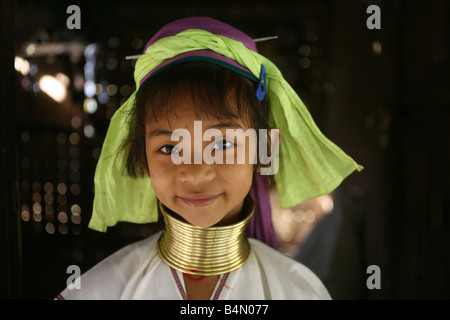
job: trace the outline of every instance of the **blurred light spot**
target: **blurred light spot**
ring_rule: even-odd
[[[97,101],[93,98],[87,98],[84,100],[83,107],[84,111],[87,113],[92,114],[96,112],[98,107]]]
[[[71,217],[71,221],[75,224],[80,224],[82,219],[81,216],[77,215],[72,215]]]
[[[73,118],[72,116],[71,123],[72,127],[76,129],[77,128],[81,125],[81,118],[78,116],[74,116]]]
[[[94,70],[95,66],[95,65],[94,61],[87,61],[84,66],[84,75],[86,79],[93,79],[95,74]]]
[[[325,195],[319,198],[321,208],[324,213],[330,213],[332,210],[333,212],[334,204],[333,199],[331,195]]]
[[[61,102],[65,100],[67,94],[67,90],[64,84],[54,77],[49,75],[45,75],[40,78],[39,82],[39,86],[43,92],[44,92],[50,97],[57,102]]]
[[[301,47],[300,45],[299,51],[300,55],[305,56],[305,57],[310,55],[311,51],[310,47],[307,45],[302,45]]]
[[[95,54],[97,50],[97,46],[94,44],[89,44],[85,49],[84,53],[85,55],[85,56],[89,57]]]
[[[120,90],[120,94],[125,97],[128,97],[132,92],[132,88],[128,85],[124,85],[122,86],[121,86]]]
[[[78,171],[80,168],[80,161],[78,160],[71,160],[69,165],[71,170],[74,171]]]
[[[36,93],[40,92],[41,89],[39,83],[37,82],[35,82],[32,87],[34,93]]]
[[[32,198],[35,203],[40,203],[42,201],[42,197],[40,193],[36,192],[34,194],[33,192]]]
[[[19,72],[23,75],[25,76],[26,75],[30,72],[30,63],[26,60],[20,57],[16,56],[15,58],[14,67],[15,65],[15,70]]]
[[[89,138],[92,138],[94,136],[95,132],[95,130],[93,126],[89,124],[84,127],[84,135]]]
[[[76,183],[74,184],[72,184],[70,188],[72,194],[75,195],[79,195],[81,191],[80,185]]]
[[[70,80],[68,76],[62,73],[57,73],[55,76],[56,79],[62,84],[67,87],[70,85]]]
[[[33,220],[36,222],[41,222],[42,220],[42,215],[35,213],[33,215]]]
[[[69,139],[70,143],[75,145],[79,143],[80,137],[78,133],[72,133],[71,135],[70,133]]]
[[[292,231],[288,229],[289,230],[285,230],[282,234],[281,232],[281,240],[287,242],[288,242],[292,241],[293,237],[293,233]]]
[[[24,90],[29,91],[32,89],[31,84],[31,82],[29,78],[27,77],[23,77],[21,83]]]
[[[380,42],[376,40],[372,43],[372,49],[373,51],[376,55],[380,55],[382,52],[382,46],[381,42]]]
[[[38,68],[36,64],[31,64],[29,73],[31,77],[32,76],[35,76],[37,74]]]
[[[54,234],[55,230],[55,225],[54,227],[53,223],[48,222],[45,227],[45,231],[50,234]]]
[[[316,217],[316,216],[315,212],[311,210],[307,210],[305,213],[304,217],[304,221],[307,223],[313,223],[315,221]]]
[[[83,75],[79,73],[77,73],[74,77],[73,82],[74,80],[74,86],[77,91],[82,91],[84,89],[84,85],[85,81]]]
[[[34,44],[29,44],[26,48],[25,50],[27,54],[27,55],[31,56],[32,55],[36,52],[36,45]]]
[[[288,210],[283,210],[281,214],[281,218],[284,222],[288,223],[292,222],[293,218],[293,214],[292,210],[286,209]]]
[[[80,215],[81,213],[81,207],[77,204],[73,204],[70,209],[71,213],[74,215]]]
[[[64,144],[66,141],[66,134],[62,132],[61,132],[57,134],[56,139],[59,145],[60,144]]]
[[[59,212],[57,218],[60,223],[67,223],[68,219],[68,217],[66,213],[64,212]]]
[[[101,83],[97,83],[96,86],[96,95],[98,95],[102,92],[103,92],[104,89],[102,84]]]
[[[299,66],[303,69],[306,69],[310,67],[310,59],[306,57],[301,57],[303,58],[300,58],[298,62]]]
[[[23,221],[29,221],[31,217],[30,218],[30,213],[28,205],[23,205],[22,208],[21,213],[21,217]]]
[[[63,205],[65,205],[67,203],[67,199],[66,195],[62,195],[61,194],[57,195],[57,200],[58,204]]]
[[[61,224],[58,226],[58,230],[60,234],[66,235],[68,233],[68,229],[69,230],[67,225],[65,224]]]
[[[36,214],[41,214],[42,212],[42,206],[38,203],[34,203],[32,209],[33,207],[33,212]]]
[[[22,210],[24,211],[21,212],[21,216],[22,220],[28,222],[30,219],[30,215],[29,211]]]
[[[110,70],[115,70],[113,69],[117,68],[118,62],[116,58],[109,58],[106,63],[107,68]]]
[[[132,44],[131,44],[134,49],[140,49],[143,45],[143,40],[139,38],[135,38],[134,40],[133,38]]]
[[[60,183],[57,185],[57,189],[58,193],[63,195],[64,194],[67,192],[67,187],[65,183]]]
[[[118,91],[118,89],[116,85],[115,84],[111,84],[107,86],[106,92],[107,92],[109,96],[114,96]]]
[[[44,201],[48,204],[52,204],[54,202],[54,198],[52,194],[48,193],[47,192],[44,196]]]
[[[47,193],[52,193],[54,189],[53,184],[49,182],[48,182],[44,184],[44,191]]]
[[[105,92],[101,92],[103,93],[100,93],[98,97],[98,101],[102,104],[106,104],[109,100],[109,95]]]
[[[84,92],[86,97],[93,97],[95,95],[96,91],[96,86],[94,82],[95,81],[89,80],[85,82],[84,88]]]

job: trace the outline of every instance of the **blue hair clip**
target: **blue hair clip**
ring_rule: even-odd
[[[261,64],[261,71],[258,86],[256,93],[256,95],[259,101],[262,101],[264,98],[266,93],[267,81],[267,76],[265,68],[263,64]]]

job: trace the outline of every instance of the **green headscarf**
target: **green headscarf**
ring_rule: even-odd
[[[137,91],[143,78],[152,70],[167,59],[189,51],[208,49],[234,60],[259,78],[262,64],[267,71],[267,93],[270,101],[269,122],[271,127],[278,128],[281,132],[279,167],[278,171],[274,176],[279,199],[282,208],[295,206],[305,200],[317,197],[331,192],[340,185],[343,180],[355,170],[361,171],[363,168],[337,146],[324,136],[314,122],[308,110],[294,90],[286,81],[277,67],[269,60],[258,53],[247,48],[240,42],[224,36],[216,35],[204,30],[189,29],[172,36],[162,38],[147,48],[146,52],[137,60],[134,75]],[[127,136],[129,128],[129,114],[135,104],[135,91],[124,104],[117,110],[112,119],[105,139],[95,174],[95,193],[92,217],[89,224],[90,228],[103,232],[120,221],[139,223],[157,222],[158,212],[157,200],[149,177],[131,178],[125,174],[125,161],[124,154],[119,152],[121,145]]]

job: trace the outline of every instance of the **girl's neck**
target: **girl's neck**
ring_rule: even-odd
[[[165,220],[166,230],[158,241],[158,252],[161,258],[170,266],[184,273],[209,276],[222,274],[233,271],[241,266],[247,258],[250,252],[250,246],[245,231],[248,223],[254,211],[254,203],[249,195],[244,202],[242,213],[243,219],[233,224],[222,226],[217,226],[206,228],[195,226],[176,218],[160,203],[160,208]]]

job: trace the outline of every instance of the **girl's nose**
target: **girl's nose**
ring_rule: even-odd
[[[204,162],[200,164],[181,164],[178,175],[180,182],[185,183],[197,184],[204,183],[208,182],[214,179],[215,175],[214,165],[209,165]]]

